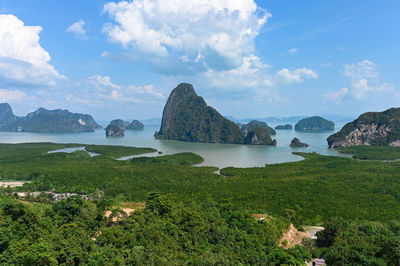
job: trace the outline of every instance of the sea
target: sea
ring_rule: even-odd
[[[277,146],[246,145],[230,144],[195,143],[167,140],[155,140],[154,135],[155,131],[159,130],[159,126],[145,126],[145,129],[141,131],[135,131],[125,130],[125,137],[117,138],[106,138],[104,129],[98,129],[93,132],[71,133],[39,133],[17,132],[0,132],[0,143],[17,143],[40,142],[67,143],[93,144],[108,145],[116,145],[138,147],[149,147],[154,148],[166,155],[174,154],[184,152],[192,152],[204,157],[204,162],[197,166],[212,166],[220,168],[229,167],[262,167],[268,164],[272,164],[298,161],[304,158],[298,155],[293,154],[293,152],[314,152],[328,156],[335,156],[348,157],[348,155],[341,154],[333,149],[329,149],[327,142],[328,136],[341,129],[343,125],[338,124],[334,131],[306,131],[284,130],[277,130],[277,134],[270,137],[277,140]],[[290,148],[289,145],[294,136],[298,138],[311,146],[306,148]],[[140,156],[160,156],[157,152]],[[268,124],[273,127],[276,125]]]

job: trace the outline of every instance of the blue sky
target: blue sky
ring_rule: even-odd
[[[121,1],[79,0],[1,0],[0,5],[0,102],[9,102],[19,116],[43,106],[50,109],[65,108],[71,111],[89,113],[99,120],[161,117],[163,107],[171,90],[180,82],[191,82],[200,96],[224,115],[240,118],[303,115],[346,115],[355,116],[366,111],[379,111],[392,107],[400,107],[400,52],[400,2],[363,0],[345,1],[316,1],[278,0],[264,1],[242,0],[229,1],[187,0]]]

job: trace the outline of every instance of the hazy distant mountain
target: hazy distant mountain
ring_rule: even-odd
[[[2,104],[0,108],[2,114],[7,113],[4,117],[8,117],[9,122],[1,124],[0,129],[1,131],[34,132],[49,132],[53,133],[72,132],[83,132],[94,131],[99,126],[90,115],[77,113],[72,113],[67,110],[63,110],[59,109],[55,110],[49,110],[42,108],[40,108],[24,117],[12,117],[11,112],[12,114],[11,106],[8,110],[9,104]]]
[[[252,120],[256,120],[261,121],[272,124],[295,124],[299,121],[310,116],[300,116],[278,117],[268,117],[262,118],[256,117],[252,118],[238,119],[232,116],[227,116],[225,117],[235,122],[244,123],[246,123]],[[329,120],[333,121],[337,123],[346,123],[350,121],[354,120],[355,116],[335,115],[325,115],[324,117]]]
[[[287,124],[283,125],[279,125],[274,128],[277,130],[292,130],[293,128],[294,127],[290,124]]]
[[[330,147],[350,146],[361,145],[381,145],[400,146],[400,108],[392,108],[382,112],[368,112],[361,115],[352,122],[348,123],[339,131],[328,138],[328,143]]]

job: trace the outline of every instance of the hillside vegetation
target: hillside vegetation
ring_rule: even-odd
[[[0,177],[6,180],[29,180],[33,183],[26,184],[18,191],[45,191],[54,190],[60,192],[95,193],[99,190],[103,190],[105,195],[131,201],[144,201],[148,193],[152,191],[174,194],[184,199],[191,199],[201,202],[207,198],[230,201],[236,208],[257,213],[269,213],[275,216],[286,216],[290,213],[295,224],[313,224],[322,222],[329,217],[338,216],[348,219],[370,219],[378,221],[389,221],[400,216],[400,195],[399,162],[388,163],[375,161],[359,161],[351,159],[323,156],[311,153],[300,153],[306,159],[299,162],[278,164],[255,168],[228,168],[220,170],[224,176],[213,173],[216,169],[212,167],[192,167],[202,161],[201,157],[191,153],[187,153],[149,158],[137,158],[127,161],[118,161],[109,156],[84,156],[85,152],[47,154],[47,151],[69,146],[62,144],[0,144]],[[105,147],[99,146],[103,148],[89,150],[101,152]],[[119,149],[119,147],[108,147],[108,149]]]
[[[400,147],[376,146],[352,146],[348,147],[342,147],[338,148],[339,152],[348,154],[352,154],[354,159],[355,158],[365,160],[396,160],[400,159]]]
[[[323,156],[313,153],[296,153],[306,158],[299,162],[278,164],[255,168],[226,168],[221,170],[222,175],[216,175],[214,167],[193,167],[203,160],[199,155],[188,153],[156,157],[140,157],[125,162],[113,159],[128,153],[137,154],[148,152],[148,149],[128,147],[88,145],[85,149],[104,154],[93,157],[81,150],[70,153],[48,153],[48,151],[69,147],[81,147],[82,144],[31,143],[27,144],[0,144],[0,175],[3,180],[30,180],[22,188],[0,188],[0,264],[46,265],[67,264],[206,264],[210,265],[235,264],[301,265],[313,255],[326,258],[328,263],[344,265],[353,264],[396,265],[400,262],[396,251],[400,245],[399,238],[400,195],[399,162],[363,161],[345,158]],[[327,228],[318,235],[318,241],[305,240],[303,248],[298,246],[287,250],[277,247],[280,237],[291,221],[297,226],[311,224],[322,224]],[[87,196],[91,200],[84,200],[79,196],[54,202],[44,193],[32,201],[32,197],[14,199],[14,192],[38,191],[73,192]],[[130,202],[129,206],[140,206],[131,216],[121,215],[124,202]],[[252,214],[260,214],[266,219],[257,221]],[[112,210],[109,218],[105,217],[105,210]],[[112,217],[121,217],[115,222]]]
[[[146,207],[135,211],[128,217],[112,223],[112,217],[121,211],[113,208],[111,217],[107,218],[103,215],[111,206],[113,202],[109,200],[86,201],[76,197],[52,203],[35,203],[23,202],[0,195],[0,264],[5,265],[154,265],[199,265],[260,264],[278,265],[282,264],[303,265],[305,259],[310,259],[311,255],[302,248],[298,247],[286,250],[277,246],[282,230],[288,226],[288,220],[270,217],[269,221],[256,221],[249,212],[236,212],[231,205],[218,203],[208,200],[201,204],[193,202],[182,202],[171,197],[152,192],[147,196]]]

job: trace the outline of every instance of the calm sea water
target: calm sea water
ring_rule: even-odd
[[[278,143],[277,147],[265,146],[237,145],[229,144],[214,144],[194,143],[164,140],[155,140],[153,134],[160,127],[152,126],[146,126],[144,131],[125,131],[125,137],[121,138],[106,138],[104,130],[101,129],[94,132],[54,134],[42,133],[34,133],[0,132],[0,143],[9,143],[42,142],[67,143],[98,144],[107,145],[116,145],[140,147],[151,147],[163,152],[164,155],[173,154],[181,152],[192,152],[201,155],[205,160],[201,165],[206,166],[214,166],[221,168],[230,166],[239,167],[244,167],[263,166],[266,164],[270,164],[303,160],[302,157],[292,154],[293,151],[310,152],[316,152],[320,154],[334,156],[345,156],[329,148],[326,141],[327,137],[336,131],[306,132],[302,132],[291,130],[278,130],[276,135],[271,137],[276,139]],[[299,138],[303,142],[308,143],[310,146],[306,148],[299,148],[293,149],[289,147],[290,141],[295,137]],[[343,125],[337,125],[336,130],[340,130]]]

